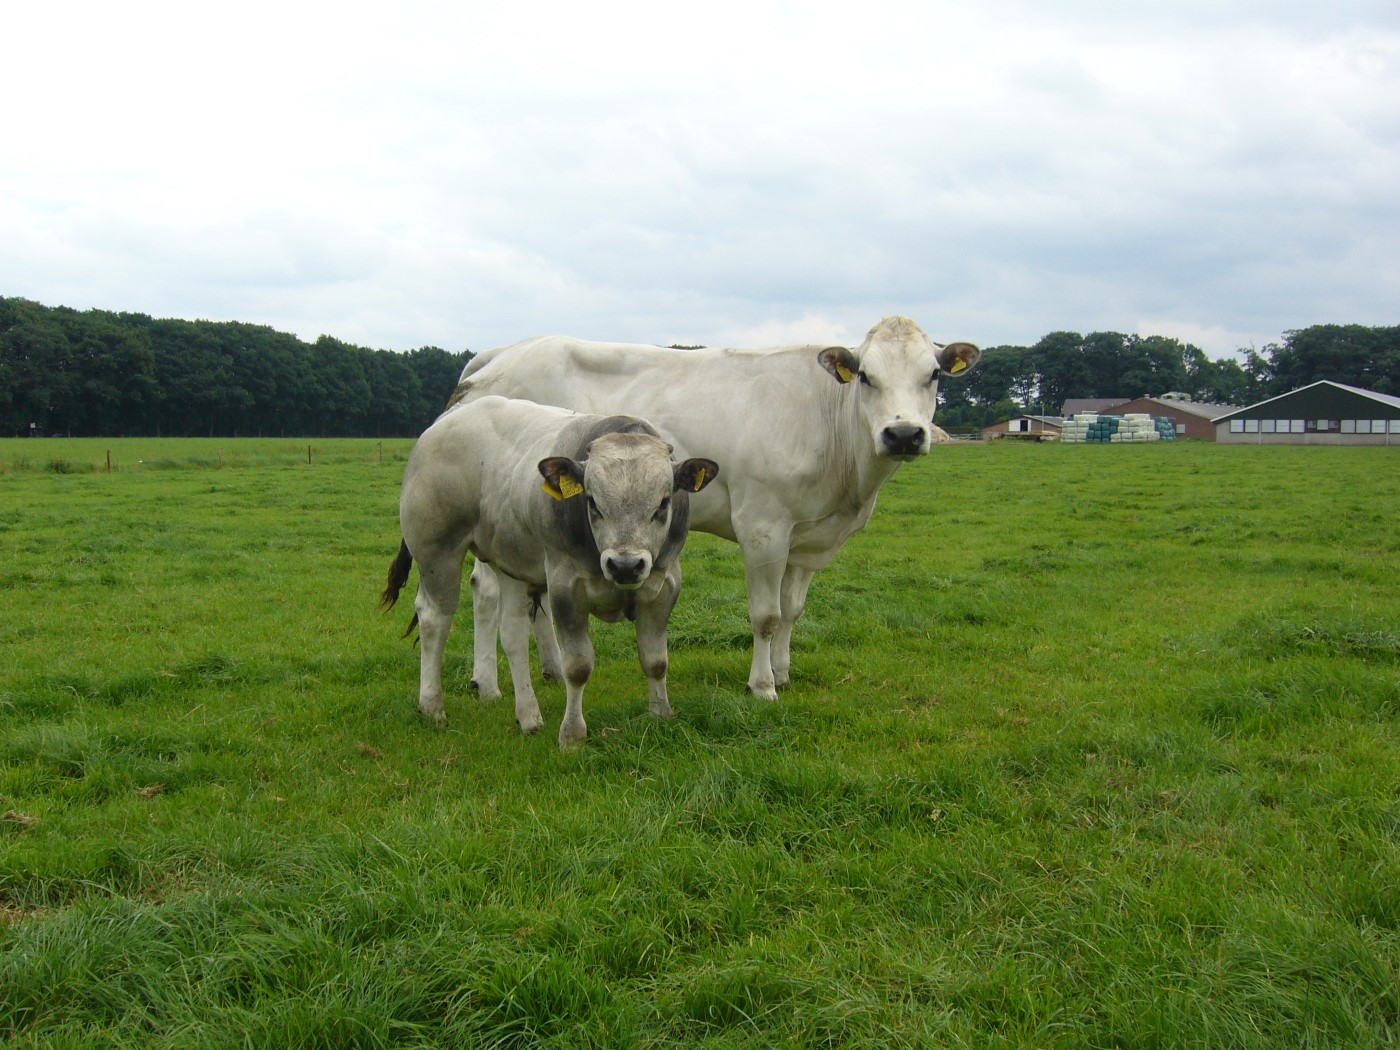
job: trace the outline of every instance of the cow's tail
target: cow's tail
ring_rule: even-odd
[[[408,579],[413,559],[405,540],[401,542],[399,550],[388,570],[385,587],[378,606],[382,611],[386,611],[394,606],[404,585]],[[408,637],[417,626],[418,616],[416,611],[402,637]]]

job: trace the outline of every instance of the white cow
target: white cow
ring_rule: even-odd
[[[869,519],[880,487],[902,464],[925,454],[931,444],[938,380],[944,376],[961,376],[980,359],[980,349],[967,342],[937,346],[912,320],[895,316],[875,324],[859,348],[809,345],[763,350],[712,349],[680,350],[543,337],[487,351],[470,360],[450,404],[497,393],[590,412],[630,412],[651,420],[682,456],[701,450],[725,463],[725,476],[691,501],[691,527],[738,542],[743,552],[754,647],[747,687],[760,698],[777,699],[776,687],[790,680],[790,639],[813,577]],[[472,573],[478,596],[474,680],[486,696],[495,690],[495,635],[489,569]],[[554,664],[546,635],[540,650],[547,670]]]
[[[415,606],[421,644],[419,710],[437,722],[445,722],[440,666],[459,595],[466,552],[496,569],[503,602],[513,613],[502,618],[503,640],[515,688],[515,714],[522,731],[534,732],[543,724],[529,674],[527,610],[546,594],[562,658],[568,700],[558,739],[563,747],[586,737],[581,694],[595,664],[587,617],[636,620],[638,652],[647,681],[651,714],[668,718],[666,628],[680,588],[679,556],[687,533],[690,493],[704,489],[719,473],[713,460],[693,458],[674,466],[669,445],[644,421],[633,417],[580,415],[563,409],[488,396],[447,410],[418,440],[406,466],[400,504],[401,547],[389,570],[380,606],[393,606],[416,558],[420,577]]]

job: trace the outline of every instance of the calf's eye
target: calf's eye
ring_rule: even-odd
[[[660,521],[664,520],[669,509],[671,501],[669,497],[662,500],[655,515],[655,520]]]

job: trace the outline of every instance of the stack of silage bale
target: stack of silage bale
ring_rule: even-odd
[[[1163,417],[1155,419],[1148,414],[1102,415],[1091,413],[1079,413],[1066,420],[1061,429],[1060,440],[1065,442],[1108,443],[1143,442],[1175,438],[1175,430],[1170,420]]]
[[[1123,415],[1117,431],[1110,440],[1117,442],[1141,442],[1159,440],[1160,435],[1157,431],[1150,415],[1145,413],[1132,413]]]

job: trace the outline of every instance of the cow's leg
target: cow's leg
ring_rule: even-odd
[[[529,656],[530,623],[529,614],[531,601],[525,584],[500,573],[497,577],[500,597],[500,635],[510,671],[514,690],[516,719],[523,733],[534,733],[543,723],[530,675]]]
[[[792,633],[796,622],[804,610],[808,590],[815,572],[789,563],[781,586],[781,621],[773,642],[772,663],[776,684],[780,686],[788,683],[790,679],[791,656],[790,649]]]
[[[543,678],[555,681],[563,680],[564,676],[559,647],[554,633],[553,622],[548,603],[546,600],[535,613],[533,621],[533,631],[540,662]]]
[[[500,696],[497,668],[497,640],[500,628],[500,589],[495,572],[487,565],[478,560],[473,569],[470,579],[473,596],[473,670],[471,683],[482,699],[494,699]]]
[[[762,699],[777,700],[777,694],[772,655],[774,641],[782,621],[781,591],[787,564],[787,536],[785,532],[776,538],[771,532],[763,536],[761,542],[743,542],[749,615],[753,632],[754,646],[748,688],[756,696]]]
[[[668,651],[667,646],[667,630],[669,618],[679,592],[679,565],[672,570],[677,575],[673,583],[670,579],[656,600],[639,606],[637,610],[636,627],[639,660],[648,684],[648,696],[649,714],[659,718],[673,718],[667,690]]]
[[[591,676],[595,660],[594,651],[588,631],[586,608],[574,604],[568,596],[556,594],[552,589],[550,593],[554,624],[554,630],[559,646],[566,687],[566,707],[559,733],[559,745],[566,750],[582,741],[588,734],[582,711],[584,687]]]
[[[421,712],[440,726],[446,722],[441,674],[447,639],[460,597],[461,575],[465,554],[464,549],[431,552],[419,559],[419,588],[414,602],[418,619],[420,648],[420,687],[418,704]]]

